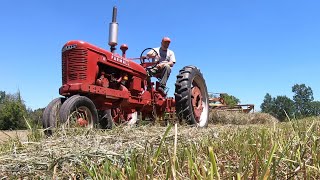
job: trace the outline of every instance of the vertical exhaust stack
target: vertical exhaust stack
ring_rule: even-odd
[[[113,9],[112,17],[112,21],[109,25],[109,43],[108,43],[110,46],[110,50],[113,54],[114,53],[116,48],[114,47],[117,45],[118,35],[118,23],[116,21],[117,11],[117,7],[114,6]]]

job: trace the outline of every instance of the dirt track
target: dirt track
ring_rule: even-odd
[[[0,131],[0,143],[2,143],[10,139],[11,138],[18,138],[22,141],[26,141],[28,139],[27,137],[28,131],[26,130],[16,130],[14,131]]]

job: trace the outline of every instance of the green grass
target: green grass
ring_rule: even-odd
[[[44,169],[30,168],[29,172],[14,173],[10,167],[6,167],[0,176],[11,178],[29,177],[38,178],[72,178],[85,179],[89,178],[96,179],[288,179],[292,178],[301,179],[320,179],[320,121],[318,117],[305,119],[271,125],[250,125],[243,126],[225,125],[216,127],[212,126],[206,129],[200,129],[179,126],[176,132],[172,125],[165,128],[161,127],[147,127],[143,130],[139,128],[127,129],[122,127],[109,131],[93,130],[74,130],[46,139],[32,130],[29,140],[34,140],[42,143],[34,145],[20,143],[19,150],[15,149],[17,154],[29,153],[31,157],[33,151],[38,150],[46,161],[29,161],[25,159],[20,160],[15,159],[9,160],[13,151],[12,145],[18,141],[10,141],[5,144],[0,145],[1,154],[0,165],[7,163],[24,167],[28,165],[33,167],[34,164],[47,164]],[[67,154],[63,154],[63,150],[68,148],[67,139],[74,142]],[[48,141],[55,146],[47,146]],[[44,153],[47,149],[48,153]]]

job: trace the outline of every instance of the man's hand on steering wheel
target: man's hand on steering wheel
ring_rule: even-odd
[[[153,59],[154,62],[154,59],[159,57],[159,56],[156,50],[152,48],[147,48],[143,50],[140,56],[140,58],[141,64],[145,63],[145,60],[148,59]],[[149,51],[146,55],[143,54],[146,52]]]
[[[150,53],[152,54],[147,54],[147,58],[159,59],[160,58],[159,55],[158,55],[154,53]]]

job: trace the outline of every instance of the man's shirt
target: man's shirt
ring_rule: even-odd
[[[153,48],[158,54],[160,57],[161,58],[157,57],[156,56],[155,61],[160,63],[164,62],[163,63],[169,62],[171,61],[175,63],[176,61],[174,53],[172,50],[168,49],[166,51],[161,49],[160,47],[156,48]],[[150,53],[153,54],[154,54],[154,51],[153,53],[151,49]]]

